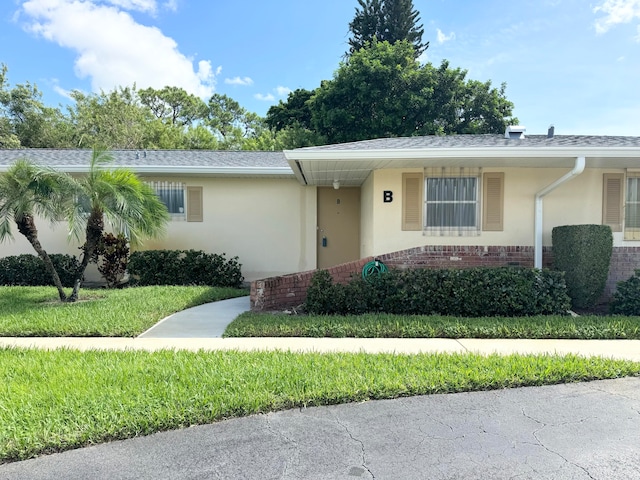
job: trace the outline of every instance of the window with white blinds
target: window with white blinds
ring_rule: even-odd
[[[480,230],[480,215],[479,186],[480,173],[479,169],[463,168],[465,169],[425,169],[424,219],[424,234],[441,235],[455,235],[459,236],[478,235]]]

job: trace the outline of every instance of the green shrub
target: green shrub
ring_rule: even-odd
[[[53,285],[53,281],[50,274],[46,270],[43,260],[36,255],[28,254],[5,257],[0,258],[0,285],[25,286],[46,286]],[[61,254],[50,254],[49,256],[57,272],[64,287],[72,287],[74,283],[74,277],[79,265],[77,258],[71,255]]]
[[[613,245],[613,239],[611,228],[606,225],[569,225],[556,227],[552,231],[552,237],[554,264],[554,269],[565,272],[565,281],[567,285],[567,291],[572,301],[573,308],[587,308],[595,305],[603,294],[608,274]]]
[[[571,307],[562,273],[548,270],[503,267],[499,268],[486,268],[437,270],[433,269],[393,270],[364,282],[360,277],[353,278],[348,284],[334,284],[329,273],[323,270],[315,272],[308,290],[305,307],[308,312],[316,314],[348,314],[379,313],[429,315],[434,314],[470,317],[487,316],[519,316],[557,314],[564,314]]]
[[[227,260],[224,255],[208,254],[202,251],[190,250],[149,250],[135,252],[130,255],[129,259],[128,270],[136,284],[141,285],[202,285],[239,288],[244,280],[241,272],[241,264],[237,262],[238,256]]]
[[[634,275],[627,280],[623,281],[617,283],[617,289],[613,296],[613,298],[609,305],[609,309],[611,313],[616,314],[631,315],[635,316],[640,315],[640,270],[635,270]]]

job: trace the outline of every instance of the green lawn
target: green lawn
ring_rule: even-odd
[[[96,290],[82,289],[78,303],[62,303],[58,300],[57,291],[52,287],[5,287],[0,287],[0,336],[112,336],[131,337],[139,335],[163,318],[180,310],[205,303],[234,297],[247,295],[247,291],[229,288],[207,287],[157,286],[128,288],[113,290],[102,289]]]
[[[475,338],[594,339],[640,339],[640,317],[618,316],[583,316],[579,317],[561,316],[506,317],[463,318],[442,316],[410,316],[379,314],[371,314],[356,316],[342,316],[294,315],[246,312],[229,325],[224,333],[227,337],[275,337],[284,336],[307,337],[371,337],[394,338]]]
[[[375,355],[359,354],[302,354],[283,352],[209,352],[165,351],[157,352],[129,351],[125,352],[57,350],[47,351],[0,348],[0,462],[12,461],[116,439],[121,439],[239,416],[301,406],[322,405],[412,395],[482,390],[640,375],[640,363],[571,356],[483,356],[472,354]]]

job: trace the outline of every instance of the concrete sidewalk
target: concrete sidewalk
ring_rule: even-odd
[[[260,351],[277,350],[299,352],[356,352],[410,354],[435,352],[446,353],[456,353],[475,352],[486,355],[494,353],[501,354],[575,354],[585,356],[595,356],[640,361],[640,340],[547,340],[471,339],[396,339],[374,338],[300,338],[296,337],[222,338],[91,338],[65,337],[59,338],[9,337],[0,337],[0,347],[40,348],[47,349],[66,348],[82,350],[140,350],[153,351],[165,349],[172,349],[196,351],[228,350],[247,351]]]
[[[239,297],[205,304],[178,312],[162,320],[137,338],[85,337],[40,338],[32,337],[0,337],[0,347],[40,348],[47,349],[66,348],[82,350],[140,350],[153,351],[165,349],[175,349],[195,351],[229,350],[246,351],[260,351],[277,350],[299,352],[354,352],[410,354],[435,352],[444,353],[477,352],[483,354],[574,354],[640,361],[640,340],[541,340],[412,338],[402,339],[378,338],[268,338],[264,337],[248,338],[221,338],[226,328],[237,316],[250,309],[249,297]]]

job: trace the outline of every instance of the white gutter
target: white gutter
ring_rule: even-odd
[[[543,197],[564,183],[579,175],[584,171],[586,162],[584,157],[576,157],[573,169],[562,177],[536,193],[535,198],[534,240],[534,268],[542,269],[543,228]]]

